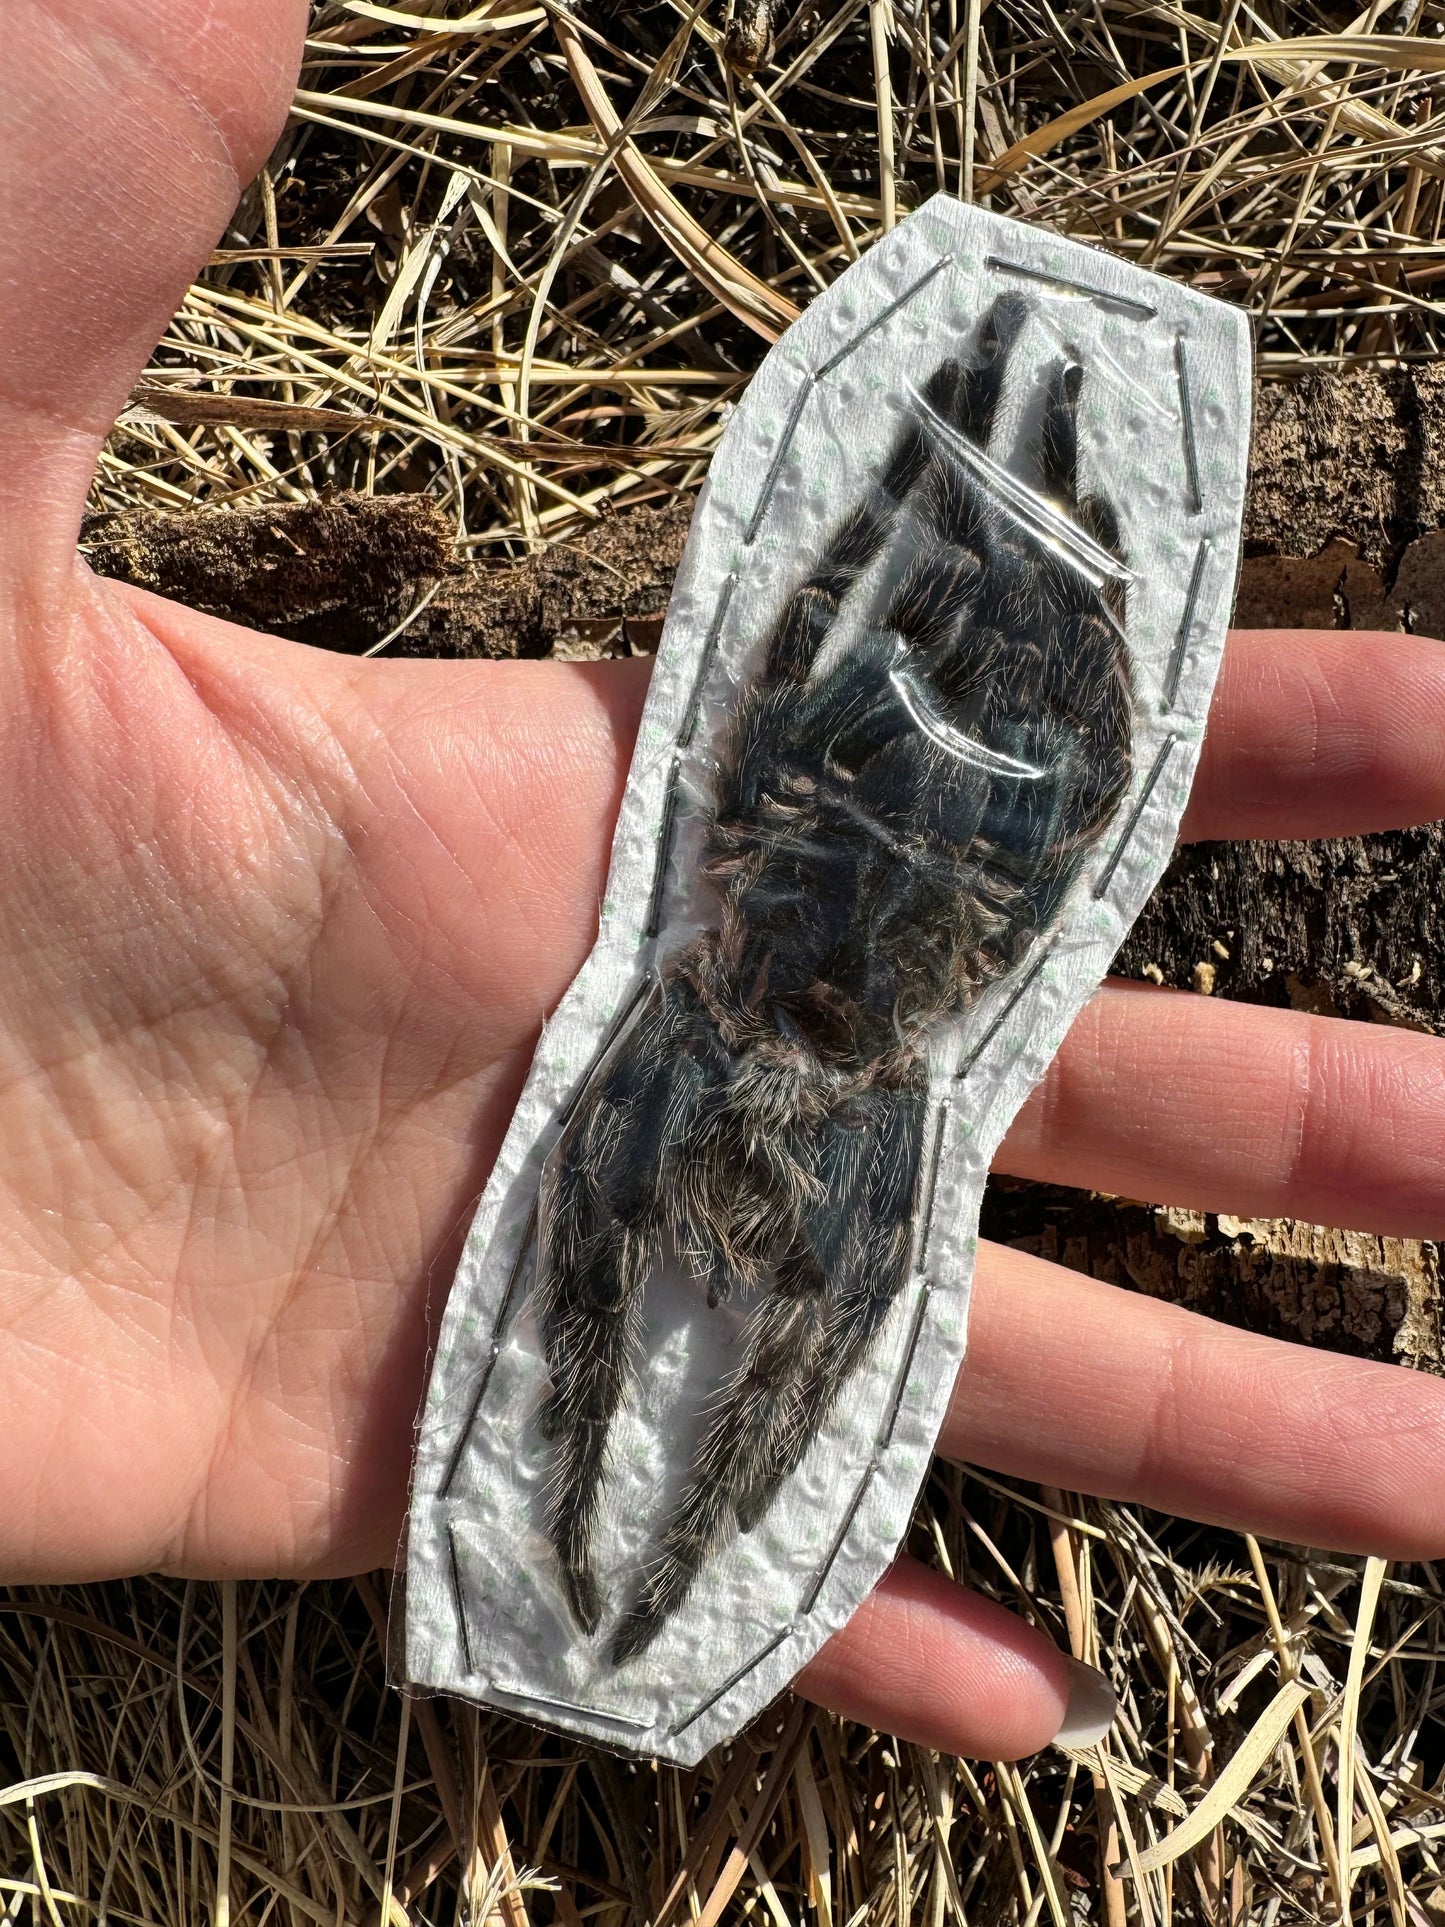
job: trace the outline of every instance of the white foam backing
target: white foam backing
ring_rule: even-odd
[[[819,297],[769,354],[726,430],[699,503],[672,598],[617,830],[597,944],[545,1031],[498,1161],[470,1230],[437,1344],[415,1465],[406,1572],[404,1683],[472,1698],[608,1744],[691,1764],[762,1709],[850,1616],[887,1568],[907,1527],[964,1350],[979,1208],[991,1155],[1166,866],[1194,773],[1234,592],[1246,476],[1252,348],[1243,314],[1094,250],[939,196],[912,215]],[[940,360],[967,350],[993,300],[1022,292],[1034,311],[1016,350],[1015,409],[1067,348],[1086,369],[1079,424],[1081,472],[1115,506],[1131,571],[1126,627],[1135,685],[1132,792],[1071,892],[1057,931],[932,1043],[933,1087],[943,1112],[926,1245],[879,1341],[762,1523],[712,1556],[682,1610],[645,1654],[620,1669],[569,1620],[541,1523],[548,1454],[533,1421],[549,1381],[518,1255],[559,1118],[645,970],[702,914],[694,866],[719,722],[782,603],[901,432],[914,392]],[[742,1316],[667,1266],[647,1287],[647,1337],[638,1380],[615,1426],[597,1564],[619,1609],[686,1472],[699,1406],[728,1367]],[[671,817],[665,874],[657,880],[664,816]]]

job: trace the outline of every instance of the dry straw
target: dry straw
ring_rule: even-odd
[[[1445,149],[1434,130],[1441,8],[1415,0],[1338,19],[1318,0],[1227,0],[1198,14],[1169,0],[809,0],[778,12],[770,64],[728,67],[724,14],[677,0],[381,4],[333,0],[316,7],[292,126],[173,324],[100,464],[94,508],[285,503],[332,486],[430,490],[448,507],[462,549],[484,561],[567,535],[604,509],[687,496],[768,340],[901,213],[940,187],[1076,234],[1248,306],[1258,317],[1263,370],[1431,356],[1440,341]],[[1437,1573],[1313,1555],[941,1467],[917,1515],[914,1549],[1031,1619],[1114,1678],[1122,1713],[1105,1751],[1005,1767],[951,1763],[788,1702],[695,1773],[637,1767],[456,1706],[400,1704],[384,1685],[383,1583],[188,1587],[161,1582],[11,1595],[0,1616],[11,1787],[0,1798],[5,1916],[32,1922],[283,1923],[759,1921],[1016,1923],[1342,1920],[1416,1927],[1445,1923],[1445,1610]]]

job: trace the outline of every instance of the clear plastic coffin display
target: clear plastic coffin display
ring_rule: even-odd
[[[1241,314],[1097,252],[939,197],[903,223],[816,301],[769,355],[727,428],[699,504],[670,607],[618,828],[597,945],[550,1023],[470,1233],[439,1337],[416,1461],[406,1569],[405,1682],[469,1697],[626,1749],[692,1762],[763,1708],[877,1584],[904,1535],[964,1349],[978,1210],[991,1155],[1167,863],[1196,763],[1235,584],[1249,426],[1251,345]]]

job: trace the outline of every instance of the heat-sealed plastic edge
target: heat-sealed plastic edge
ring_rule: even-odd
[[[770,354],[728,427],[698,508],[671,603],[618,827],[598,943],[547,1029],[466,1245],[439,1339],[416,1461],[407,1559],[405,1681],[456,1693],[616,1746],[691,1763],[764,1706],[853,1611],[889,1564],[907,1524],[963,1353],[979,1204],[992,1151],[1107,965],[1167,860],[1196,763],[1234,588],[1245,481],[1251,364],[1247,323],[1239,313],[1081,246],[939,197],[903,224],[816,302]],[[907,1272],[886,1320],[798,1468],[752,1531],[728,1536],[645,1653],[617,1667],[602,1639],[580,1634],[544,1524],[555,1453],[535,1424],[550,1381],[532,1293],[541,1174],[603,1052],[616,1051],[701,908],[697,880],[727,717],[786,601],[817,561],[847,505],[888,462],[909,417],[946,440],[952,431],[926,393],[928,376],[948,354],[966,353],[991,309],[1024,299],[1037,370],[1074,360],[1086,373],[1079,419],[1080,467],[1118,507],[1129,580],[1124,619],[1133,689],[1129,787],[1071,883],[1061,914],[1011,969],[931,1038],[926,1119]],[[727,1304],[713,1311],[675,1263],[649,1285],[639,1375],[613,1425],[597,1569],[625,1594],[685,1484],[703,1411],[744,1325]],[[1068,516],[1050,534],[1062,569],[1107,578],[1113,553]],[[1005,509],[1018,475],[963,436],[955,453]],[[1040,534],[1038,493],[1015,504]],[[946,727],[923,702],[917,727]]]

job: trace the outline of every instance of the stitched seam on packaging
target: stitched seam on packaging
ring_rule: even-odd
[[[1069,290],[1105,304],[1124,309],[1143,320],[1153,319],[1159,311],[1154,306],[1110,291],[1099,286],[1030,266],[1008,262],[998,256],[986,256],[986,265],[996,270],[1017,275],[1041,285]]]
[[[918,1226],[915,1231],[910,1260],[910,1273],[916,1275],[926,1269],[929,1242],[941,1156],[950,1108],[945,1098],[938,1106],[934,1116],[927,1157]]]
[[[1057,940],[1056,936],[1045,943],[1038,956],[954,1074],[955,1081],[962,1081],[967,1077],[1027,993],[1038,979],[1053,953]]]
[[[465,1671],[470,1676],[476,1671],[472,1648],[458,1550],[453,1525],[448,1521],[446,1528],[450,1573],[458,1624],[458,1629]]]
[[[661,916],[676,819],[677,801],[681,772],[681,756],[679,752],[674,754],[670,765],[659,833],[659,846],[644,931],[649,940],[657,938],[661,923]]]
[[[469,1443],[502,1348],[502,1336],[513,1309],[526,1259],[535,1239],[539,1205],[534,1197],[512,1267],[505,1293],[494,1322],[488,1357],[463,1426],[454,1444],[443,1479],[438,1489],[438,1500],[445,1500]]]
[[[1192,570],[1177,636],[1167,669],[1164,686],[1164,698],[1166,710],[1172,711],[1175,706],[1206,568],[1212,546],[1207,536],[1199,544]]]
[[[1141,791],[1132,808],[1117,843],[1095,885],[1093,895],[1096,901],[1105,897],[1129,843],[1132,839],[1179,739],[1176,735],[1170,734],[1161,745]]]
[[[1186,337],[1176,336],[1175,353],[1186,467],[1194,514],[1200,514],[1203,508],[1193,400]]]

